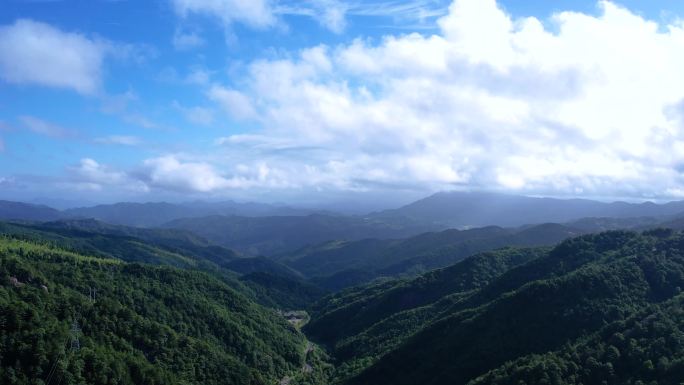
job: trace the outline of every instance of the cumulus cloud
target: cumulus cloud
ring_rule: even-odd
[[[684,71],[684,25],[680,22],[660,25],[611,2],[601,1],[596,15],[562,11],[543,21],[533,18],[512,19],[494,0],[455,0],[437,24],[438,32],[430,35],[415,33],[386,36],[379,41],[360,39],[337,46],[318,46],[248,63],[239,83],[228,85],[204,82],[207,97],[236,119],[248,120],[245,126],[255,130],[216,139],[216,151],[195,155],[175,154],[153,157],[134,170],[117,171],[87,159],[71,172],[80,183],[103,186],[110,181],[143,189],[185,192],[219,192],[240,189],[287,189],[301,191],[435,190],[453,188],[481,188],[542,194],[647,197],[681,196],[684,189]],[[217,7],[223,1],[203,1]]]
[[[297,183],[304,178],[340,188],[372,188],[377,185],[443,188],[463,186],[561,194],[663,196],[684,183],[679,171],[684,161],[684,132],[679,112],[684,98],[684,27],[680,22],[661,26],[611,2],[600,1],[598,15],[562,11],[551,16],[552,31],[534,17],[514,19],[492,0],[456,0],[438,23],[440,33],[387,36],[377,43],[361,39],[336,47],[315,47],[301,51],[298,55],[252,62],[248,69],[245,82],[238,89],[216,85],[208,95],[236,116],[251,117],[263,127],[257,134],[225,137],[219,140],[231,157],[242,157],[247,168],[258,164]]]
[[[99,162],[91,158],[84,158],[77,164],[67,168],[68,178],[62,183],[62,187],[68,187],[84,190],[101,191],[106,187],[111,191],[143,192],[158,191],[168,191],[180,193],[209,193],[251,189],[268,186],[276,188],[295,187],[280,185],[288,182],[284,179],[285,175],[277,175],[265,165],[261,164],[254,167],[238,164],[228,170],[224,171],[208,161],[181,154],[171,154],[144,160],[141,166],[126,170],[118,169]]]
[[[69,88],[83,94],[95,94],[101,86],[102,65],[107,49],[106,45],[78,33],[65,32],[44,23],[24,19],[20,19],[10,25],[0,26],[0,78],[10,83],[23,84],[34,84],[62,88]]]
[[[134,187],[126,173],[112,169],[99,163],[93,159],[89,158],[84,158],[76,165],[68,168],[69,174],[69,181],[67,184],[80,190],[87,190],[100,191],[106,186],[115,186],[119,188],[129,189]]]
[[[210,164],[203,162],[183,162],[176,157],[170,155],[157,158],[149,159],[144,162],[144,171],[139,175],[149,186],[178,191],[188,191],[209,192],[221,189],[227,189],[233,187],[240,187],[240,181],[228,179],[218,173]]]

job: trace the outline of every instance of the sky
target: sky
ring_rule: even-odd
[[[162,0],[3,0],[0,6],[0,198],[33,201],[91,202],[225,199],[304,203],[362,200],[387,205],[444,190],[484,190],[543,196],[669,200],[684,198],[684,2],[677,0],[573,1],[471,0]]]

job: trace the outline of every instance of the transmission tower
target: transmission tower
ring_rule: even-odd
[[[81,330],[75,318],[74,317],[70,331],[70,346],[72,351],[76,351],[80,349],[80,344],[79,335],[81,332]]]

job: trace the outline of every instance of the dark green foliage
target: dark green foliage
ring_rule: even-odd
[[[264,257],[252,257],[250,258],[239,258],[226,263],[223,267],[241,274],[249,274],[259,272],[263,272],[291,279],[292,280],[299,280],[303,279],[302,274],[283,264]]]
[[[506,229],[498,227],[489,227],[466,230],[448,230],[440,232],[426,233],[406,239],[392,240],[367,239],[353,242],[334,241],[302,249],[294,253],[275,257],[281,262],[285,263],[309,277],[321,286],[334,290],[369,282],[378,277],[408,277],[453,264],[479,252],[487,251],[508,246],[540,246],[551,245],[573,236],[580,235],[582,231],[558,224],[545,224],[516,229]]]
[[[255,272],[240,277],[240,280],[252,289],[260,303],[270,307],[288,310],[306,309],[313,303],[323,297],[327,292],[318,287],[300,280],[285,277],[264,272]]]
[[[430,304],[450,294],[470,291],[486,285],[489,281],[513,267],[536,258],[541,254],[541,250],[517,249],[506,249],[479,255],[448,268],[431,272],[409,281],[392,281],[365,289],[359,295],[357,289],[335,294],[313,308],[317,315],[307,327],[307,331],[321,341],[329,344],[337,340],[351,336],[396,313]]]
[[[253,258],[242,258],[229,249],[213,245],[207,241],[189,232],[175,229],[146,229],[106,224],[93,220],[67,220],[36,225],[15,224],[0,222],[0,233],[16,238],[44,242],[84,254],[102,257],[119,259],[123,261],[165,265],[206,272],[222,280],[234,289],[263,305],[276,308],[289,308],[296,304],[298,309],[304,308],[321,296],[322,290],[310,285],[302,284],[299,273],[284,265],[261,257]],[[282,277],[275,281],[280,283],[275,285],[267,280],[245,280],[246,285],[236,279],[239,274],[246,274],[254,272],[269,272]],[[268,284],[261,288],[260,283]]]
[[[0,370],[0,384],[42,384],[42,380],[52,377],[51,383],[76,384],[273,384],[285,375],[298,372],[303,362],[304,338],[275,312],[257,305],[216,278],[201,272],[123,263],[117,260],[88,257],[49,246],[15,239],[0,238]],[[70,327],[75,320],[81,328],[79,350],[70,350]],[[91,287],[95,292],[93,301],[90,296]],[[54,364],[54,375],[49,374]]]
[[[450,268],[430,273],[410,281],[386,282],[362,288],[355,288],[329,297],[317,305],[311,323],[305,328],[314,337],[328,344],[338,361],[334,382],[349,384],[465,384],[470,382],[482,384],[680,384],[684,379],[684,317],[680,292],[684,284],[684,234],[658,229],[639,234],[630,232],[610,232],[567,240],[548,252],[538,251],[525,257],[526,250],[504,250],[471,258]]]
[[[355,240],[366,238],[396,238],[408,236],[438,228],[434,226],[417,226],[411,223],[393,224],[382,221],[370,221],[363,218],[315,214],[303,216],[244,217],[215,215],[199,218],[178,219],[165,224],[164,227],[189,230],[217,244],[249,254],[270,256],[293,251],[308,245],[316,244],[334,239]]]
[[[684,295],[679,295],[661,305],[653,305],[626,320],[612,323],[577,343],[565,347],[557,351],[539,355],[529,355],[504,365],[471,382],[472,385],[489,384],[499,385],[538,384],[634,384],[680,385],[684,379]]]
[[[208,262],[215,265],[222,266],[237,258],[237,254],[231,250],[210,244],[205,240],[190,233],[171,229],[141,229],[122,226],[115,226],[92,220],[70,220],[31,225],[4,223],[0,222],[0,233],[43,242],[48,241],[61,247],[91,255],[121,259],[125,261],[169,265],[180,267],[195,267],[199,264]]]

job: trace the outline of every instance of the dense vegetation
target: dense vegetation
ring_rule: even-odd
[[[602,384],[645,384],[680,385],[684,379],[684,295],[680,294],[668,301],[650,306],[625,320],[613,322],[587,337],[556,351],[543,354],[529,355],[508,363],[473,381],[472,385],[488,384],[499,385],[517,385],[521,383],[534,384]]]
[[[0,233],[43,242],[48,241],[63,248],[91,255],[120,259],[125,261],[169,265],[180,267],[193,267],[208,263],[223,267],[240,256],[229,249],[211,244],[205,240],[191,233],[173,229],[144,229],[112,225],[92,220],[71,220],[34,224],[0,223]]]
[[[0,234],[17,238],[39,242],[46,242],[59,247],[80,253],[99,257],[119,259],[123,261],[172,266],[206,272],[222,280],[230,286],[252,299],[265,306],[290,310],[303,309],[313,301],[322,297],[326,292],[313,285],[303,282],[299,273],[277,262],[262,258],[243,258],[231,250],[215,245],[189,232],[175,229],[146,229],[112,225],[92,220],[63,220],[63,221],[35,224],[0,223]],[[268,273],[269,278],[237,280],[238,275],[248,275],[252,273]]]
[[[286,375],[300,373],[304,360],[306,343],[304,337],[274,311],[259,306],[220,280],[202,272],[128,263],[113,259],[86,256],[41,243],[0,237],[0,375],[0,384],[187,384],[273,384]],[[72,325],[77,325],[81,331],[71,333]]]
[[[219,216],[178,220],[163,229],[134,228],[85,219],[0,224],[0,383],[17,384],[183,384],[198,383],[319,385],[506,384],[684,384],[684,234],[672,230],[614,231],[577,237],[549,246],[575,235],[607,228],[652,228],[655,218],[587,218],[568,224],[544,224],[511,229],[496,227],[426,233],[406,239],[360,239],[364,235],[397,234],[407,230],[399,221],[312,215],[308,216],[247,218]],[[300,249],[276,255],[248,257],[176,226],[199,232],[221,242],[240,245],[247,254]],[[309,343],[300,330],[327,349]],[[311,245],[311,240],[346,239]],[[679,228],[681,220],[673,216],[668,223]],[[638,213],[653,206],[629,206]],[[601,207],[611,210],[624,208],[622,204]],[[151,213],[159,207],[143,204]]]
[[[583,231],[559,224],[545,224],[516,229],[507,229],[493,226],[467,230],[451,230],[427,233],[404,239],[391,240],[367,239],[356,241],[333,241],[304,248],[295,252],[274,257],[279,261],[299,271],[306,276],[311,277],[321,286],[331,290],[336,290],[368,282],[379,277],[389,277],[414,276],[424,272],[451,265],[479,252],[488,251],[507,246],[534,246],[553,245],[563,240],[583,233]]]
[[[240,280],[250,288],[251,288],[258,302],[267,306],[274,308],[289,310],[298,309],[306,309],[313,303],[325,296],[327,292],[319,287],[297,279],[292,279],[262,271],[256,271],[240,277]]]
[[[313,321],[305,328],[313,337],[327,344],[338,361],[335,382],[349,384],[464,384],[468,383],[533,384],[631,384],[652,383],[679,384],[682,380],[683,330],[680,291],[684,284],[684,235],[667,230],[654,230],[645,233],[613,232],[585,236],[566,241],[549,251],[509,249],[476,256],[450,268],[433,272],[410,281],[392,281],[346,291],[327,298],[316,306]]]
[[[303,216],[240,217],[216,215],[199,218],[178,219],[165,224],[166,228],[177,228],[191,231],[213,242],[248,254],[269,256],[293,251],[305,246],[316,244],[336,239],[353,240],[368,238],[397,238],[409,236],[422,232],[437,229],[435,226],[414,225],[410,220],[395,224],[384,221],[371,221],[357,217],[315,214]]]

